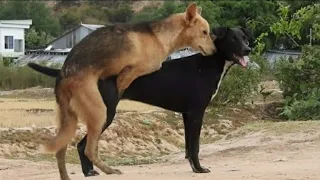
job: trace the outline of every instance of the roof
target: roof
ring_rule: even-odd
[[[105,25],[91,24],[82,24],[82,23],[78,25],[66,32],[62,34],[62,35],[48,43],[46,46],[48,46],[54,42],[65,36],[67,34],[82,26],[94,31],[95,30],[99,28],[104,26]]]
[[[81,24],[83,23],[79,24],[89,29],[94,30],[95,30],[104,26],[104,25],[90,24]]]
[[[294,50],[279,50],[271,49],[265,52],[267,53],[278,54],[282,54],[295,55],[299,55],[302,53],[300,51]]]
[[[32,25],[32,21],[31,19],[27,19],[25,20],[0,20],[0,27],[13,28],[23,28],[27,29],[30,28],[31,23]]]

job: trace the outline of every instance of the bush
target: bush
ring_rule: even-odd
[[[308,93],[304,93],[300,98],[295,97],[299,94],[295,94],[292,98],[289,96],[287,97],[285,106],[283,111],[280,115],[284,116],[290,120],[298,120],[302,119],[311,120],[319,120],[320,118],[320,111],[319,113],[320,107],[320,88],[315,88],[310,90],[309,89]]]
[[[10,57],[4,57],[2,58],[3,66],[7,67],[11,66],[14,62],[14,58]]]
[[[21,67],[11,66],[7,67],[0,63],[0,90],[6,90],[21,89],[28,88],[36,86],[48,87],[52,87],[54,86],[55,78],[49,77],[41,74],[37,72],[26,66]]]
[[[261,67],[259,68],[254,68],[253,66],[246,68],[248,69],[243,69],[236,65],[230,69],[228,73],[223,80],[220,87],[219,91],[214,99],[212,103],[216,106],[223,105],[232,105],[240,103],[245,103],[247,98],[252,95],[255,90],[257,90],[258,86],[265,71],[266,66],[265,64],[266,62],[264,58],[260,56],[250,56],[250,61],[255,62]]]
[[[280,84],[280,87],[283,91],[283,95],[286,101],[283,113],[281,114],[291,120],[306,119],[319,119],[320,111],[319,103],[320,99],[320,50],[319,46],[304,46],[302,50],[302,54],[299,58],[295,60],[289,59],[288,61],[284,60],[279,61],[276,65],[276,72],[275,74]]]

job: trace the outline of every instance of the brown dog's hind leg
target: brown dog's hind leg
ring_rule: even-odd
[[[65,159],[67,148],[67,143],[66,145],[56,152],[56,155],[57,163],[60,175],[60,179],[63,180],[70,180],[70,179],[67,172],[66,166]],[[72,125],[72,126],[76,125],[77,121],[77,118],[73,112],[68,108],[65,112],[67,113],[60,113],[60,118],[61,122],[60,129],[64,127],[70,126],[70,122]],[[72,131],[73,131],[77,130],[73,127]],[[73,132],[72,132],[73,134],[75,133]]]
[[[98,155],[97,151],[99,138],[101,134],[104,123],[105,125],[106,113],[106,107],[99,92],[97,82],[93,79],[86,79],[84,84],[79,88],[73,91],[73,96],[70,102],[71,107],[75,111],[79,118],[86,122],[87,128],[87,144],[85,150],[85,154],[93,164],[103,171],[104,173],[109,174],[121,174],[121,171],[116,169],[112,169],[102,162]]]
[[[60,175],[60,179],[63,180],[71,180],[68,175],[66,168],[65,158],[67,149],[67,146],[64,147],[57,152],[56,155],[57,163]]]

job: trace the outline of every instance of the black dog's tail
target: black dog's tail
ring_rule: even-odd
[[[54,77],[58,77],[59,75],[60,70],[58,69],[51,68],[42,66],[34,63],[28,63],[27,65],[34,70],[44,74],[48,76]]]

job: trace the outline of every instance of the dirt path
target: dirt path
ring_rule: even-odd
[[[267,132],[261,131],[250,133],[244,136],[232,135],[232,138],[221,140],[214,144],[203,145],[200,152],[203,165],[210,168],[212,172],[208,174],[196,174],[192,173],[186,160],[183,159],[184,154],[183,152],[164,157],[169,159],[168,163],[136,166],[126,166],[116,167],[123,171],[124,175],[101,175],[96,177],[84,178],[79,165],[68,165],[68,169],[71,174],[70,176],[73,180],[84,179],[101,180],[105,179],[122,180],[164,180],[180,180],[193,179],[210,180],[214,179],[219,180],[320,180],[320,153],[319,149],[320,141],[320,134],[318,130],[320,123],[316,123],[317,128],[300,130],[292,128],[292,124],[282,127],[287,130],[290,128],[294,133],[271,135]],[[0,170],[0,179],[21,180],[58,180],[58,174],[55,163],[43,162],[34,162],[22,160],[13,160],[1,159]],[[304,124],[295,124],[301,127],[309,127]],[[272,131],[280,125],[276,125],[273,127],[269,127]],[[312,123],[311,127],[316,125]]]

